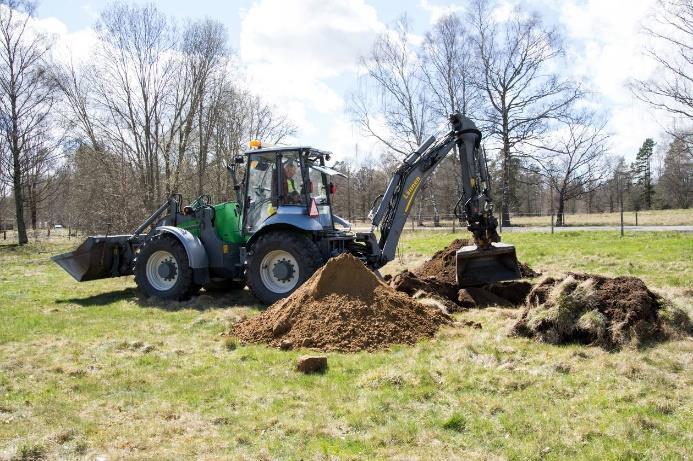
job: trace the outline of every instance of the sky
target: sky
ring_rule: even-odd
[[[374,139],[367,137],[354,126],[346,110],[350,94],[356,87],[359,76],[358,59],[367,53],[376,36],[391,27],[400,15],[406,13],[416,34],[422,36],[439,17],[450,12],[464,13],[467,2],[436,0],[239,0],[221,1],[199,0],[160,0],[155,2],[163,12],[180,20],[212,18],[226,24],[230,45],[241,63],[246,86],[289,116],[299,128],[292,144],[310,145],[334,152],[337,159],[353,157],[357,149],[363,156],[380,149]],[[611,137],[611,152],[631,160],[646,137],[658,138],[663,132],[664,119],[634,97],[626,86],[629,78],[648,78],[657,69],[641,52],[646,41],[640,30],[653,11],[655,0],[499,0],[498,14],[508,14],[517,4],[527,11],[539,11],[547,24],[558,28],[563,37],[566,56],[560,67],[565,76],[576,79],[591,92],[589,104],[604,114]],[[41,0],[36,14],[43,25],[55,34],[59,48],[79,58],[87,55],[94,39],[93,26],[101,10],[108,4],[108,0]]]

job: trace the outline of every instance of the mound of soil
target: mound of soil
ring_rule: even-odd
[[[529,281],[508,281],[495,283],[480,287],[470,287],[460,290],[456,282],[456,253],[461,247],[469,244],[469,240],[456,239],[445,248],[437,252],[428,260],[412,271],[406,270],[387,280],[395,290],[404,292],[412,296],[416,294],[427,293],[430,298],[444,298],[448,312],[476,307],[485,307],[493,305],[508,306],[522,305],[533,286]],[[523,277],[535,277],[540,275],[527,265],[520,262],[520,270]]]
[[[456,253],[462,246],[471,245],[471,241],[464,239],[456,239],[449,244],[446,248],[437,252],[428,260],[412,271],[418,276],[422,278],[434,277],[436,280],[454,285],[456,284]],[[527,264],[519,262],[520,272],[523,278],[533,278],[542,275],[535,271]]]
[[[462,247],[470,244],[470,240],[460,239],[456,239],[445,248],[437,252],[428,260],[412,271],[418,276],[422,278],[433,277],[440,282],[456,285],[456,252]]]
[[[352,351],[384,349],[393,344],[413,344],[420,339],[433,336],[440,326],[453,322],[449,316],[436,307],[419,303],[403,293],[397,292],[382,282],[356,258],[348,254],[344,254],[330,260],[290,296],[275,303],[264,312],[237,324],[232,333],[245,342],[261,342],[285,349],[308,347],[328,351]]]
[[[396,290],[417,298],[442,298],[444,306],[449,313],[475,307],[502,306],[510,307],[524,304],[527,295],[532,288],[532,283],[522,280],[499,282],[479,287],[468,287],[460,290],[455,283],[450,283],[433,276],[422,277],[413,272],[404,270],[390,279],[390,286]]]
[[[539,282],[528,295],[526,307],[513,327],[512,333],[554,344],[561,344],[574,342],[597,345],[609,350],[619,349],[628,344],[638,345],[653,340],[662,339],[677,332],[686,334],[690,333],[690,322],[685,312],[665,303],[662,299],[650,291],[641,279],[633,277],[618,277],[612,278],[596,275],[571,273],[562,278],[547,277]]]
[[[426,293],[432,298],[444,298],[448,312],[475,307],[485,307],[493,305],[508,306],[514,306],[523,304],[527,295],[532,288],[532,283],[525,281],[512,281],[500,282],[480,287],[471,287],[460,290],[456,282],[456,252],[462,247],[469,244],[468,240],[456,239],[445,248],[437,252],[428,260],[412,271],[406,270],[387,280],[396,291],[401,291],[410,295]],[[540,274],[531,269],[528,265],[520,263],[520,270],[523,277],[536,277]]]

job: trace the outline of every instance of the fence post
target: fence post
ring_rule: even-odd
[[[623,205],[623,201],[621,201],[620,218],[620,234],[622,238],[624,235],[624,216]]]
[[[456,217],[453,216],[452,223],[452,233],[454,234],[456,230]]]
[[[635,210],[635,225],[638,226],[638,212],[639,211]]]
[[[551,234],[554,234],[554,216],[552,212],[551,215]]]
[[[7,238],[6,234],[6,230],[3,230],[3,240],[6,240]]]

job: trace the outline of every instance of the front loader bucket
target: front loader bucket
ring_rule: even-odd
[[[480,249],[476,246],[464,246],[456,252],[456,262],[457,282],[460,287],[482,285],[500,281],[519,279],[521,276],[514,246],[501,243],[493,243],[490,249]]]
[[[132,274],[129,258],[131,253],[128,249],[128,240],[131,235],[118,235],[114,236],[90,236],[74,251],[52,257],[52,260],[66,271],[76,280],[80,282]]]

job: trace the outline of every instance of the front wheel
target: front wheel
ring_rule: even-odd
[[[179,300],[187,298],[198,287],[193,282],[193,274],[189,264],[187,254],[183,246],[175,237],[165,234],[160,234],[155,236],[144,245],[137,256],[134,269],[135,280],[139,288],[144,294],[166,300]]]
[[[301,233],[283,232],[272,232],[259,237],[252,247],[247,263],[247,283],[253,294],[262,302],[266,304],[271,304],[282,298],[288,296],[309,278],[323,263],[322,257],[316,244]]]

